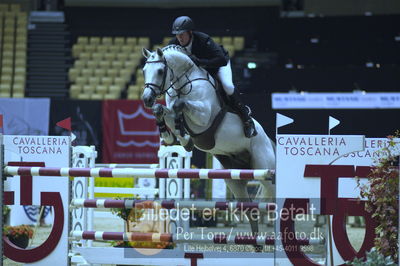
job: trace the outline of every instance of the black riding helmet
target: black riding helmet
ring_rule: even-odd
[[[194,24],[191,18],[187,16],[181,16],[177,18],[176,18],[172,26],[172,34],[177,35],[175,34],[180,34],[187,31],[191,31],[194,30]]]

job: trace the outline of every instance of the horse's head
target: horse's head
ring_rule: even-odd
[[[164,93],[168,86],[167,85],[168,65],[162,50],[159,47],[156,52],[152,52],[144,48],[142,50],[143,55],[147,58],[146,64],[143,69],[145,85],[144,90],[142,95],[142,99],[146,107],[150,108],[154,105],[156,98]]]
[[[154,104],[157,97],[165,93],[175,83],[193,67],[195,66],[193,62],[186,54],[185,50],[179,46],[175,45],[169,45],[162,49],[158,48],[154,53],[144,48],[142,50],[143,55],[147,60],[143,70],[145,82],[144,90],[142,95],[142,99],[146,107],[151,108]]]

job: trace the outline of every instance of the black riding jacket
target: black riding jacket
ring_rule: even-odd
[[[201,32],[193,31],[192,34],[193,41],[192,42],[192,54],[196,56],[199,60],[199,65],[204,67],[207,71],[214,75],[216,74],[219,68],[228,64],[229,58],[228,52],[222,46],[217,44],[212,40],[210,36],[206,34]],[[170,44],[180,45],[178,40],[175,36],[169,43]]]

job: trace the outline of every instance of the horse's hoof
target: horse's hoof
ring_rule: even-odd
[[[184,147],[184,149],[188,152],[189,152],[193,151],[194,145],[193,140],[190,138],[188,142]]]

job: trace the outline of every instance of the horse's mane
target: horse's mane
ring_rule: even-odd
[[[182,53],[186,55],[187,55],[187,51],[181,46],[179,45],[171,44],[169,45],[168,45],[162,48],[163,53],[164,52],[173,51],[177,51]]]
[[[166,46],[162,48],[161,49],[164,54],[164,55],[173,57],[176,60],[171,60],[180,66],[187,67],[192,66],[194,65],[193,61],[189,58],[188,53],[186,49],[179,45],[172,44]]]

